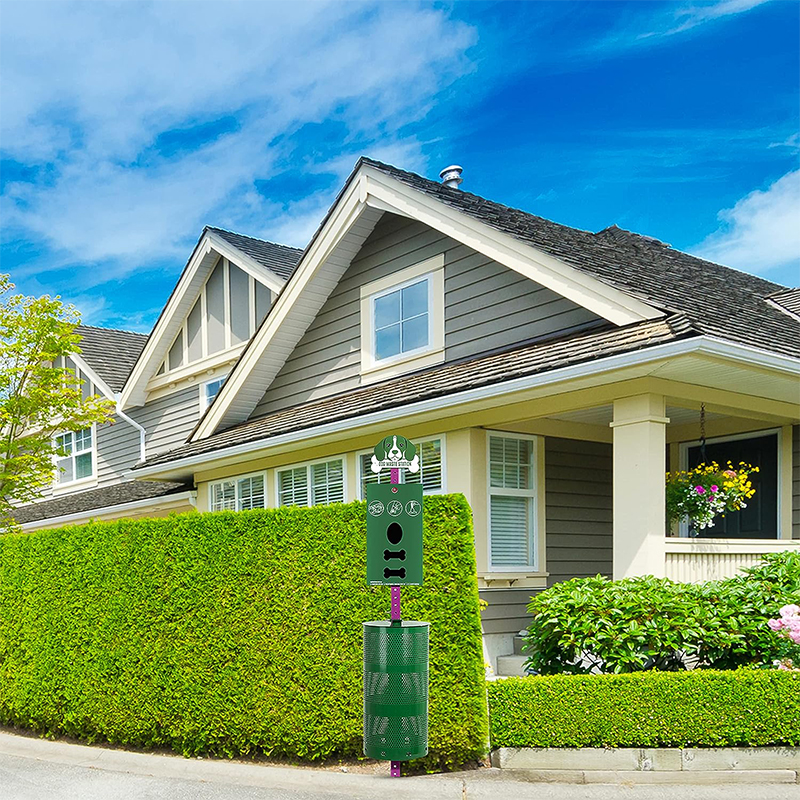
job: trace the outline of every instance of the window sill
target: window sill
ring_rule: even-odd
[[[362,353],[361,385],[366,385],[390,378],[406,374],[416,370],[444,362],[444,347],[433,350],[428,350],[423,353],[406,358],[395,360],[390,363],[370,366],[364,366],[368,361],[366,354]]]
[[[54,485],[53,492],[53,496],[59,496],[68,494],[88,488],[93,488],[97,486],[98,481],[95,475],[90,477],[77,480],[65,483],[59,483]]]
[[[548,572],[527,572],[522,571],[509,573],[491,572],[478,574],[479,589],[510,588],[519,589],[532,588],[539,589],[547,587]]]

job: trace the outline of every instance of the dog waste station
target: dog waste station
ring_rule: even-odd
[[[391,761],[392,777],[400,776],[400,762],[423,757],[428,753],[428,667],[429,623],[401,619],[401,585],[423,585],[423,493],[421,484],[401,482],[401,473],[419,474],[420,465],[415,446],[402,435],[385,436],[376,446],[371,461],[371,470],[378,475],[378,483],[367,485],[367,581],[369,585],[389,585],[391,595],[391,619],[363,623],[364,752],[367,757]]]

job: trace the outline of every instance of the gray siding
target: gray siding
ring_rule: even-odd
[[[597,316],[463,245],[422,224],[387,213],[379,222],[253,412],[253,418],[300,403],[356,388],[360,383],[360,287],[442,253],[445,257],[445,361],[451,361],[541,337],[546,337],[601,323]]]
[[[599,573],[611,577],[612,570],[612,444],[545,437],[546,568],[549,573],[548,585],[573,578],[594,576]],[[481,589],[480,596],[490,604],[482,614],[484,633],[515,633],[527,626],[527,606],[536,589]]]
[[[796,539],[800,539],[800,425],[794,425],[792,439],[792,537]]]
[[[140,436],[139,431],[125,421],[114,415],[114,424],[97,426],[97,458],[98,486],[104,486],[121,482],[126,474],[140,458]]]
[[[160,452],[176,448],[185,442],[199,419],[199,385],[196,384],[150,402],[139,408],[135,408],[128,412],[131,417],[147,430],[146,444],[148,457]]]
[[[545,441],[546,521],[546,554],[549,585],[576,577],[593,576],[600,573],[611,577],[613,564],[612,547],[612,445],[607,443],[588,442],[547,437]]]
[[[534,589],[484,589],[479,592],[480,598],[486,601],[489,606],[481,613],[483,632],[487,634],[517,633],[527,627],[529,616],[527,612],[527,606],[532,596],[538,591]]]

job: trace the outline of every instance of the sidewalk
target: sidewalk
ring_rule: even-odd
[[[523,775],[509,775],[509,771],[491,769],[393,779],[386,775],[340,773],[306,767],[283,767],[205,759],[186,759],[179,756],[139,753],[44,740],[0,732],[0,800],[143,800],[162,797],[171,800],[314,800],[345,798],[360,800],[480,800],[513,798],[523,800],[685,800],[689,791],[693,800],[800,800],[800,786],[774,785],[709,786],[705,787],[608,785],[578,786],[529,782]]]

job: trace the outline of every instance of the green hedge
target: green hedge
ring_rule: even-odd
[[[237,755],[262,753],[306,760],[360,755],[362,731],[361,622],[389,617],[389,588],[365,586],[365,510],[363,502],[315,508],[177,515],[167,518],[92,524],[0,538],[0,723],[23,726],[43,732],[145,747],[167,746],[187,754]],[[471,513],[462,495],[426,498],[425,517],[425,587],[410,587],[403,591],[403,617],[431,621],[430,753],[425,766],[452,766],[483,753],[487,739],[487,715]]]
[[[541,676],[500,680],[489,685],[490,718],[492,747],[595,747],[694,746],[698,747],[800,745],[800,672],[743,669],[734,671],[652,672],[619,675]]]

